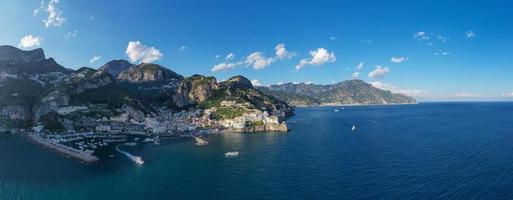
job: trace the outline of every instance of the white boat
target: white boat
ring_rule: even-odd
[[[208,143],[207,141],[199,137],[197,137],[193,136],[196,142],[196,145],[200,146],[207,145]]]
[[[158,136],[157,135],[154,139],[154,144],[159,145],[160,145],[160,137]]]
[[[355,132],[356,130],[356,126],[354,124],[352,127],[352,132]]]
[[[233,152],[227,152],[225,153],[225,157],[235,157],[239,156],[239,152],[237,151]]]
[[[334,112],[339,112],[339,110],[337,109],[335,109]]]
[[[141,157],[137,156],[133,156],[132,159],[137,165],[143,165],[144,163],[144,161]]]
[[[143,140],[143,142],[148,143],[154,142],[154,139],[152,138],[147,138]]]

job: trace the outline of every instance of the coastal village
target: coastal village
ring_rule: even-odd
[[[59,133],[53,132],[47,129],[41,124],[33,127],[31,131],[27,131],[29,139],[48,148],[87,163],[92,163],[100,160],[95,154],[96,150],[100,148],[109,147],[118,144],[138,142],[160,144],[160,140],[168,138],[179,137],[192,138],[200,147],[209,143],[205,138],[208,134],[221,133],[225,131],[236,132],[281,131],[288,131],[285,122],[279,122],[278,117],[270,115],[266,112],[261,112],[257,108],[233,119],[219,120],[214,120],[209,117],[213,110],[194,109],[177,111],[162,107],[157,109],[158,114],[143,117],[141,113],[136,112],[132,109],[126,109],[117,116],[99,118],[96,116],[89,117],[83,112],[89,112],[88,106],[71,106],[58,109],[58,113],[65,116],[72,115],[76,112],[82,112],[80,120],[67,120],[64,126],[65,130]],[[229,101],[225,101],[221,103],[222,107],[247,108],[248,104],[240,104]],[[258,122],[251,126],[249,122]],[[270,123],[273,127],[268,127]],[[81,127],[78,131],[76,127]],[[17,117],[13,115],[10,117]]]

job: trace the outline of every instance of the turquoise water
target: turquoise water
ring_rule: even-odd
[[[0,199],[230,199],[431,199],[435,198],[464,199],[474,198],[495,199],[511,199],[513,184],[513,103],[426,103],[415,105],[346,107],[335,113],[333,107],[298,109],[295,116],[287,120],[292,130],[286,134],[225,134],[208,137],[209,145],[200,147],[194,145],[193,140],[175,139],[163,141],[162,145],[147,144],[131,147],[123,145],[123,150],[144,158],[145,164],[140,168],[123,155],[113,150],[102,154],[114,154],[113,159],[105,155],[99,164],[85,165],[29,143],[23,137],[15,135],[0,135]],[[240,157],[226,159],[223,154],[228,151],[240,151]],[[356,132],[351,132],[352,124],[357,126]]]

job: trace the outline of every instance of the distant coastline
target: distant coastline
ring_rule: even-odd
[[[423,102],[417,102],[413,103],[396,103],[378,104],[328,104],[310,105],[298,105],[294,107],[300,108],[304,108],[319,107],[335,107],[344,106],[348,107],[367,106],[385,106],[404,105],[415,105],[421,103],[425,103]]]

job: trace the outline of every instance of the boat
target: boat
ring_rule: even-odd
[[[356,126],[354,124],[352,127],[352,132],[355,132],[356,130]]]
[[[227,152],[225,153],[225,157],[235,157],[239,156],[239,152],[237,151],[233,152]]]
[[[159,145],[160,145],[160,137],[158,136],[157,135],[154,139],[154,144]]]
[[[207,141],[199,137],[193,136],[196,142],[196,145],[200,146],[207,145],[208,143]]]
[[[152,138],[147,138],[143,140],[143,142],[148,143],[154,142],[154,139]]]
[[[335,109],[334,112],[339,112],[339,110],[337,109]]]
[[[143,165],[144,163],[144,161],[141,157],[137,156],[133,156],[132,159],[137,165]]]

